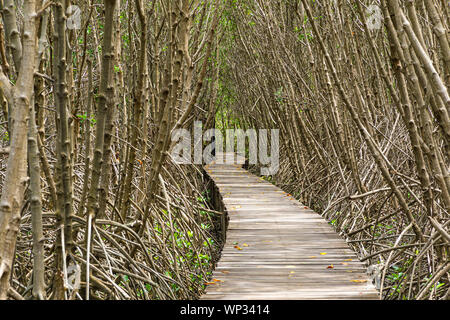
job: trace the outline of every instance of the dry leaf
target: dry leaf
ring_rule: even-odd
[[[352,261],[352,259],[345,259],[347,260],[343,260],[346,261]]]
[[[333,265],[329,265],[328,267],[327,265],[327,269],[332,269],[335,267]]]
[[[223,280],[217,279],[212,279],[213,282],[223,282]]]
[[[351,280],[351,282],[360,283],[364,283],[368,281],[365,279],[354,279],[356,280]]]
[[[245,243],[244,242],[243,247],[248,247],[249,245]]]
[[[317,256],[310,256],[307,258],[317,258]]]
[[[236,248],[238,250],[242,250],[242,248],[241,248],[237,245],[235,245],[234,248]]]
[[[328,253],[324,252],[321,252],[320,255],[326,255]]]
[[[218,283],[215,282],[206,282],[203,284],[208,285],[213,285]]]

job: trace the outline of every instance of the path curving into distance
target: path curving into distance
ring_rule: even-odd
[[[204,167],[217,186],[222,197],[229,219],[227,234],[221,257],[217,264],[202,300],[220,299],[233,300],[263,300],[267,299],[280,300],[315,299],[379,299],[379,294],[366,274],[366,268],[346,243],[320,215],[306,207],[276,186],[244,170],[241,165],[213,164]]]

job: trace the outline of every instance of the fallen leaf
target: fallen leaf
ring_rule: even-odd
[[[351,282],[360,283],[364,283],[368,281],[365,279],[354,279],[356,280],[351,280]]]
[[[335,267],[333,265],[329,265],[328,267],[327,265],[327,269],[332,269]]]
[[[348,265],[348,263],[344,262],[340,263],[343,265]]]
[[[307,258],[317,258],[317,256],[310,256]]]
[[[229,274],[231,272],[227,271],[220,271],[225,274]]]
[[[326,255],[328,253],[324,252],[321,252],[320,255]]]
[[[213,282],[225,282],[223,280],[217,279],[212,279]]]
[[[346,261],[352,261],[352,259],[345,259],[347,260],[343,260]]]
[[[244,242],[243,247],[248,247],[249,245],[245,243]]]
[[[206,282],[203,284],[208,285],[214,285],[218,283],[214,282]]]
[[[241,248],[237,245],[235,245],[234,248],[236,248],[238,250],[242,250],[242,248]]]

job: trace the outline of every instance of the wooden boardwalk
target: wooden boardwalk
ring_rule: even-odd
[[[222,255],[204,294],[201,299],[251,300],[270,299],[277,300],[300,299],[378,299],[378,292],[367,277],[365,265],[360,261],[344,240],[337,235],[329,224],[319,215],[299,202],[279,188],[244,170],[241,165],[214,164],[204,167],[215,182],[223,199],[229,218],[229,223]]]

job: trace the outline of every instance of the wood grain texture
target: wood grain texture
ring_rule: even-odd
[[[229,220],[225,243],[221,257],[217,264],[202,300],[217,299],[232,300],[264,299],[285,300],[308,299],[378,299],[379,294],[366,274],[366,267],[344,241],[320,215],[308,208],[274,185],[246,171],[239,164],[220,164],[212,163],[204,168],[216,184],[223,199]]]

